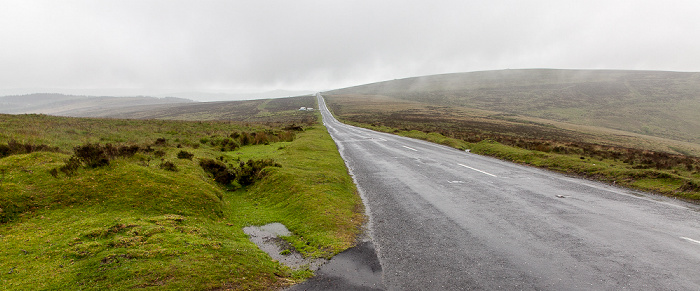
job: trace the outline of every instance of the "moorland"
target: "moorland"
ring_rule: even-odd
[[[225,289],[268,290],[292,284],[313,275],[309,268],[291,269],[274,261],[249,240],[242,227],[280,221],[293,233],[282,238],[289,252],[296,251],[307,257],[329,257],[353,245],[364,218],[362,203],[332,140],[321,123],[317,112],[297,111],[299,105],[315,107],[315,99],[309,96],[295,98],[227,104],[170,112],[193,120],[119,119],[60,117],[37,114],[0,115],[0,215],[0,285],[3,289],[26,290],[124,290],[136,288],[221,290]],[[235,117],[247,121],[216,120],[238,107]]]
[[[138,108],[144,106],[168,106],[176,104],[182,104],[191,103],[194,101],[186,99],[169,97],[165,98],[159,98],[142,96],[122,97],[92,96],[84,96],[44,93],[35,93],[31,94],[4,96],[0,96],[0,113],[11,114],[22,114],[26,113],[47,114],[59,116],[85,117],[96,116],[96,112],[107,112],[125,107],[134,108]]]
[[[362,203],[336,147],[315,111],[298,111],[299,107],[317,107],[313,96],[228,102],[196,102],[144,99],[136,106],[123,103],[102,107],[97,99],[62,96],[38,105],[83,118],[28,114],[14,115],[0,114],[0,256],[0,286],[9,289],[76,289],[87,290],[148,288],[167,289],[230,289],[263,290],[283,287],[312,276],[310,269],[291,269],[277,263],[250,242],[242,227],[281,221],[294,234],[282,238],[288,249],[309,257],[329,257],[353,245],[365,219]],[[547,70],[540,69],[480,72],[428,76],[389,81],[324,92],[326,103],[337,118],[349,124],[431,141],[476,153],[697,202],[700,196],[700,74],[668,72]],[[3,101],[16,102],[23,98],[17,96]]]
[[[341,121],[377,130],[425,139],[478,153],[634,188],[695,201],[700,199],[700,126],[700,73],[628,71],[536,70],[507,70],[427,76],[382,82],[324,92],[329,108]]]

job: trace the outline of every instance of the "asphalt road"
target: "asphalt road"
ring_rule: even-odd
[[[700,211],[697,206],[657,196],[514,164],[426,142],[368,130],[339,123],[330,115],[321,96],[317,95],[325,123],[355,179],[369,212],[371,236],[383,271],[383,285],[389,290],[458,290],[463,289],[542,290],[700,290]]]

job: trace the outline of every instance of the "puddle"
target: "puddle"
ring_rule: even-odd
[[[286,241],[279,237],[284,236],[288,236],[292,234],[282,223],[272,223],[261,226],[251,226],[243,228],[244,233],[250,236],[250,240],[258,246],[261,250],[265,252],[273,259],[293,269],[298,269],[307,267],[313,271],[318,270],[327,260],[321,258],[317,259],[306,259],[299,253]]]
[[[286,289],[284,291],[296,291],[303,290],[307,291],[316,290],[384,290],[382,279],[382,269],[372,242],[366,241],[335,256],[327,263],[320,268],[315,276],[304,282]]]
[[[282,223],[272,223],[261,226],[251,226],[243,228],[244,232],[250,236],[250,240],[273,259],[293,269],[308,268],[317,274],[303,283],[289,287],[286,291],[305,290],[383,290],[382,275],[382,269],[372,241],[365,241],[356,246],[338,254],[330,260],[320,259],[304,259],[302,255],[293,249],[289,243],[279,237],[293,235]],[[289,253],[284,250],[291,250]]]
[[[279,237],[280,236],[288,236],[292,234],[283,224],[279,223],[269,223],[271,224],[264,225],[259,227],[260,230],[268,232],[273,234]]]

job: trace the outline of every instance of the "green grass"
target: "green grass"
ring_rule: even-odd
[[[697,100],[697,96],[689,93],[700,91],[694,82],[700,75],[661,72],[536,70],[517,70],[429,76],[377,83],[331,91],[324,95],[329,108],[338,119],[347,123],[372,129],[425,140],[502,159],[577,175],[638,189],[700,202],[700,144],[680,140],[694,140],[688,136],[675,140],[635,133],[624,125],[635,124],[635,118],[645,119],[642,128],[648,134],[672,137],[679,131],[670,124],[679,121],[656,122],[672,112],[668,110],[668,104],[683,104]],[[687,133],[692,133],[697,116],[690,116],[687,112],[676,116],[687,120],[687,124],[679,125]],[[574,121],[582,117],[600,119],[595,122]],[[641,113],[662,101],[657,111]],[[642,99],[643,105],[627,104]],[[613,109],[621,114],[606,114]],[[665,91],[674,96],[662,96]],[[630,90],[637,93],[627,96]],[[675,102],[665,102],[669,98]]]
[[[689,171],[682,166],[662,170],[647,168],[639,168],[619,160],[611,159],[584,157],[579,155],[569,154],[546,153],[538,151],[522,149],[487,141],[468,145],[473,153],[492,156],[515,162],[595,179],[606,182],[641,190],[654,192],[691,201],[699,201],[700,188],[693,191],[687,191],[681,188],[686,183],[698,183],[697,171]]]
[[[243,147],[236,151],[223,152],[199,139],[227,135],[234,131],[259,129],[265,126],[218,122],[155,121],[62,118],[39,115],[0,115],[3,130],[0,144],[12,139],[28,143],[43,143],[60,147],[63,152],[37,152],[0,157],[0,204],[7,215],[14,206],[15,213],[0,228],[0,290],[52,289],[89,290],[148,288],[174,290],[204,290],[215,289],[268,290],[303,280],[311,274],[308,270],[293,271],[273,261],[250,242],[242,230],[243,226],[282,222],[295,234],[286,238],[298,250],[310,257],[329,257],[351,246],[364,218],[362,204],[333,142],[322,125],[316,124],[298,133],[295,141]],[[64,164],[74,147],[88,142],[149,145],[166,153],[162,158],[151,153],[140,152],[132,157],[114,158],[107,167],[89,168],[81,167],[72,178],[60,173],[54,178],[48,171]],[[266,177],[252,185],[231,191],[215,182],[197,163],[202,158],[220,159],[232,164],[250,159],[272,159],[283,166],[266,168]],[[176,165],[177,171],[168,171],[159,167],[164,160]],[[176,158],[181,149],[193,153],[193,160]],[[155,146],[152,142],[161,137],[168,139],[166,146]]]
[[[425,140],[463,150],[469,150],[473,153],[490,156],[513,162],[580,176],[631,188],[658,193],[695,202],[700,201],[700,187],[694,186],[700,184],[700,168],[695,160],[695,167],[690,170],[684,165],[679,165],[664,169],[656,169],[651,166],[642,164],[631,164],[619,159],[614,159],[578,154],[567,154],[526,149],[502,144],[492,140],[486,140],[478,142],[467,142],[463,140],[447,137],[435,132],[428,133],[416,130],[405,131],[385,126],[380,126],[355,122],[347,122],[353,125],[413,138]],[[687,185],[691,185],[689,190]]]

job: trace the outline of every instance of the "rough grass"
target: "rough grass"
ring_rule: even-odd
[[[310,124],[315,122],[316,116],[313,112],[297,111],[301,107],[312,107],[316,105],[315,97],[311,96],[238,101],[191,103],[181,104],[149,106],[114,108],[102,111],[93,111],[86,117],[99,117],[141,119],[188,120],[220,120],[257,123],[263,123],[272,125],[287,124]]]
[[[696,157],[617,146],[615,141],[605,142],[604,134],[593,139],[600,144],[566,142],[554,135],[551,140],[538,138],[528,141],[528,135],[518,136],[516,132],[509,132],[509,136],[501,132],[492,132],[485,130],[480,133],[484,139],[472,142],[444,135],[439,132],[427,132],[426,128],[433,126],[431,117],[440,118],[439,116],[423,116],[422,122],[417,122],[407,125],[402,118],[398,120],[404,127],[396,128],[371,122],[373,114],[369,114],[366,123],[357,122],[364,119],[353,114],[348,123],[358,126],[408,137],[426,140],[464,150],[468,149],[473,153],[491,156],[506,160],[580,176],[641,190],[654,192],[695,202],[700,201],[700,160]],[[505,136],[507,141],[517,140],[521,146],[506,145],[489,138]],[[337,101],[337,97],[327,98],[329,103],[336,102],[349,107],[348,102]],[[410,129],[411,127],[419,128],[425,131]],[[451,133],[443,128],[441,132]],[[355,111],[363,107],[354,107]],[[342,120],[344,115],[337,116]]]
[[[149,121],[62,118],[39,115],[1,116],[0,121],[4,127],[0,144],[11,139],[58,146],[63,152],[37,152],[11,155],[0,159],[0,203],[7,218],[0,226],[0,283],[3,289],[22,290],[38,289],[123,290],[136,288],[269,290],[290,284],[309,276],[308,270],[294,271],[280,265],[256,247],[241,230],[244,226],[280,222],[288,226],[295,234],[287,240],[308,256],[328,257],[351,246],[363,220],[362,204],[334,144],[323,127],[317,124],[298,132],[294,141],[244,146],[234,151],[226,151],[201,140],[240,131],[263,130],[264,126],[217,122]],[[218,184],[197,164],[202,158],[219,159],[231,164],[250,159],[272,159],[283,166],[265,168],[266,176],[247,187],[226,188]],[[64,164],[78,144],[99,143],[151,146],[155,151],[137,153],[130,157],[116,157],[106,166],[91,168],[82,166],[70,177],[60,172],[55,178],[50,171]],[[170,171],[159,166],[166,161],[172,163],[178,171]],[[191,160],[177,157],[182,150],[194,155]]]
[[[588,125],[689,142],[700,143],[700,87],[700,73],[648,71],[576,70],[531,69],[527,70],[507,70],[435,75],[382,82],[352,87],[328,92],[332,94],[382,95],[412,102],[420,102],[431,106],[465,107],[582,125]]]

